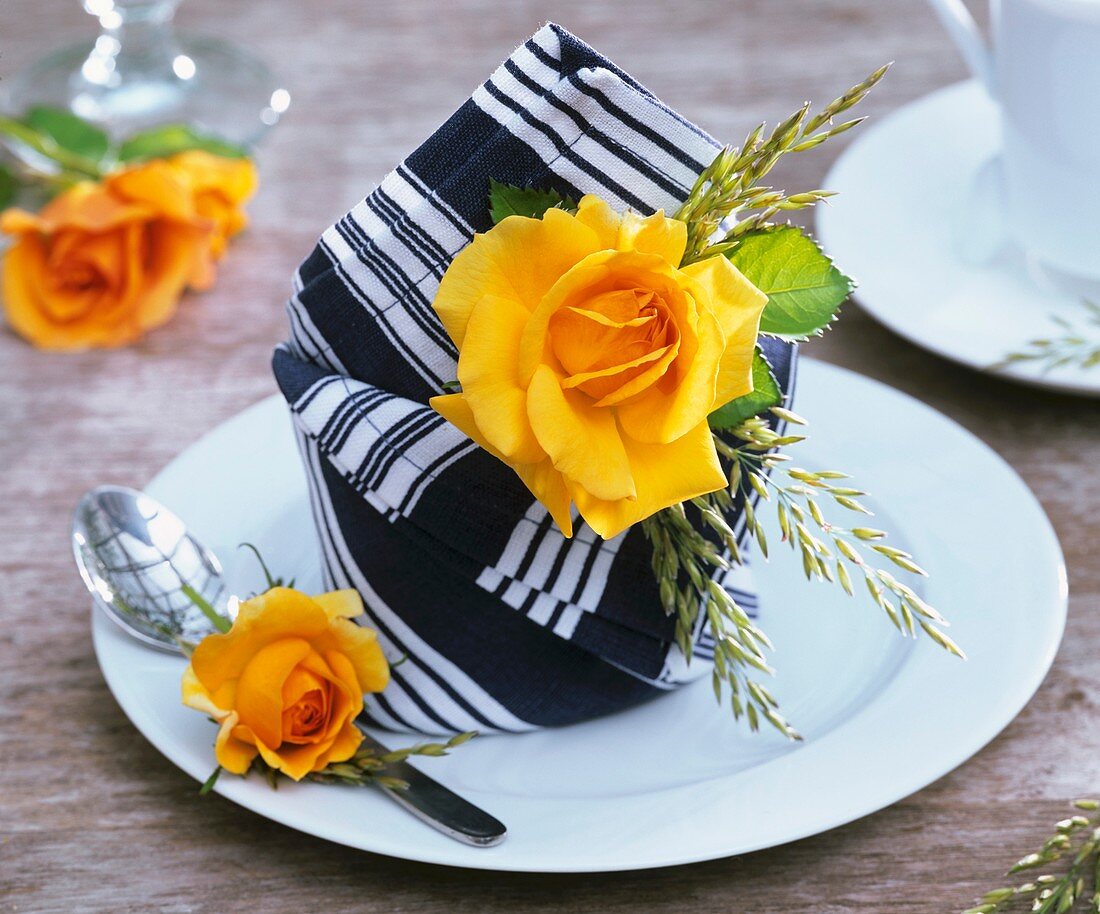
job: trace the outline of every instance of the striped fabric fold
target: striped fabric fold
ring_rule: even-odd
[[[647,212],[677,207],[719,144],[665,106],[626,74],[559,26],[550,24],[517,49],[450,119],[324,235],[297,273],[287,309],[291,338],[274,353],[274,371],[293,417],[308,479],[327,586],[358,588],[387,654],[407,657],[384,694],[367,698],[367,715],[380,726],[421,732],[514,731],[570,723],[630,706],[708,672],[713,648],[700,623],[694,660],[689,665],[672,644],[674,621],[660,609],[647,540],[637,526],[606,542],[578,520],[574,537],[567,541],[512,471],[473,443],[426,405],[456,374],[457,353],[431,307],[449,261],[479,232],[490,228],[487,198],[489,178],[521,186],[552,187],[571,196],[598,193],[614,206]],[[793,390],[795,354],[793,345],[767,339],[764,350],[785,392]],[[719,575],[719,581],[752,613],[757,602],[747,566]],[[738,503],[729,518],[747,551],[743,512]]]

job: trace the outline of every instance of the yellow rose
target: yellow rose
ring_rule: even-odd
[[[663,508],[723,487],[726,483],[707,422],[709,412],[752,390],[751,365],[761,312],[768,299],[723,256],[680,267],[686,243],[686,224],[662,215],[618,214],[596,196],[585,196],[576,215],[550,208],[542,219],[509,216],[458,254],[444,276],[433,306],[459,350],[458,377],[463,392],[431,399],[431,406],[471,438],[513,468],[567,536],[572,536],[571,501],[596,533],[607,539]]]
[[[37,214],[11,208],[0,215],[0,231],[16,237],[3,259],[3,307],[11,327],[34,344],[51,350],[124,345],[171,318],[185,286],[204,282],[209,275],[211,225],[195,208],[191,187],[183,175],[164,162],[155,161],[110,175],[102,183],[81,182],[56,197]]]
[[[242,207],[254,194],[258,185],[258,175],[254,164],[249,158],[230,158],[211,154],[201,150],[193,150],[177,154],[168,160],[169,164],[183,172],[189,181],[196,211],[212,223],[211,252],[216,260],[224,255],[228,240],[246,227],[248,219]]]
[[[364,611],[359,593],[348,589],[311,597],[291,589],[277,587],[242,603],[230,632],[208,636],[196,647],[182,681],[183,704],[208,714],[221,725],[214,745],[219,766],[232,773],[245,774],[258,754],[266,764],[296,780],[354,755],[363,738],[353,722],[363,708],[363,693],[381,691],[389,681],[389,668],[373,631],[349,621]]]

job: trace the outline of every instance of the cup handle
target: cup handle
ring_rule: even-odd
[[[982,83],[990,94],[994,95],[994,84],[992,55],[983,37],[977,24],[962,0],[927,0],[959,51],[972,74]]]

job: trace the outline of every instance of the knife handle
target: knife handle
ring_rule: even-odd
[[[492,847],[503,841],[507,832],[505,825],[491,815],[441,784],[406,761],[398,761],[385,766],[384,773],[407,783],[407,788],[400,789],[381,786],[382,790],[393,800],[415,816],[438,831],[462,843],[477,847]],[[364,743],[380,754],[388,752],[386,747],[368,734],[364,732]]]

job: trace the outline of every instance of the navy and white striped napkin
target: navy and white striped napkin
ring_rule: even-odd
[[[274,353],[274,371],[292,412],[307,473],[315,522],[322,542],[326,586],[358,588],[389,657],[407,655],[384,694],[367,697],[367,714],[382,727],[424,732],[519,731],[574,722],[627,707],[707,672],[712,647],[700,625],[695,662],[688,666],[672,642],[675,621],[663,613],[650,567],[650,547],[638,527],[605,542],[580,522],[573,539],[566,540],[512,470],[475,445],[426,405],[456,374],[457,352],[430,306],[451,259],[479,232],[491,228],[487,199],[489,178],[520,186],[552,187],[569,196],[597,193],[618,209],[673,211],[719,147],[716,141],[672,111],[614,65],[559,26],[550,23],[517,49],[451,118],[328,231],[295,275],[295,293],[287,305],[292,337]],[[785,391],[793,386],[795,347],[769,339],[764,348]],[[747,567],[724,574],[721,581],[750,612],[757,605]],[[737,508],[730,519],[744,541],[744,520]]]

